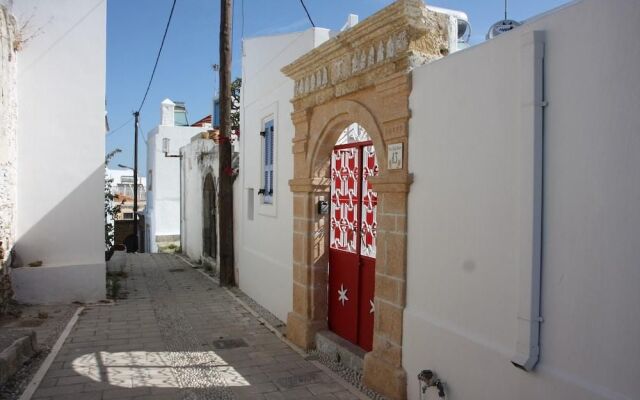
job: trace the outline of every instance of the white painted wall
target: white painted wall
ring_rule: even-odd
[[[158,252],[158,246],[155,240],[156,236],[175,235],[180,236],[180,160],[176,157],[165,157],[163,150],[163,138],[170,138],[170,154],[176,155],[181,147],[189,143],[194,135],[205,130],[200,127],[171,126],[159,125],[150,131],[148,135],[147,152],[147,178],[148,182],[147,195],[147,203],[145,211],[146,224],[150,226],[147,234],[147,249],[151,252]]]
[[[21,0],[13,3],[13,13],[20,18],[29,18],[28,28],[42,33],[33,36],[18,54],[18,100],[17,149],[18,170],[16,249],[19,260],[25,264],[42,260],[44,265],[36,269],[23,268],[12,271],[18,301],[43,303],[99,300],[105,298],[104,225],[103,202],[105,133],[104,120],[106,49],[106,2],[99,0]],[[50,283],[49,290],[41,290]]]
[[[180,149],[183,176],[181,192],[182,204],[181,245],[183,253],[193,260],[201,260],[203,256],[203,190],[204,180],[209,172],[211,173],[217,189],[218,163],[218,148],[211,139],[202,139],[200,135],[196,135],[189,144]]]
[[[488,42],[414,70],[409,141],[409,169],[415,176],[409,197],[407,307],[404,314],[403,363],[409,377],[409,399],[419,399],[416,375],[423,369],[433,369],[447,384],[447,399],[522,399],[640,399],[640,207],[640,114],[640,80],[637,73],[640,62],[640,3],[633,0],[585,0],[532,20],[523,27]],[[519,251],[525,226],[521,222],[522,157],[523,83],[528,82],[521,67],[522,37],[533,30],[545,31],[546,93],[543,202],[541,358],[534,372],[524,372],[511,365],[517,333]]]
[[[293,90],[293,82],[284,76],[280,69],[325,41],[329,39],[329,31],[320,27],[302,32],[274,36],[260,37],[245,40],[243,45],[242,74],[240,162],[240,171],[234,187],[234,215],[236,219],[236,264],[239,276],[239,287],[246,293],[282,320],[286,320],[286,315],[292,308],[292,237],[293,233],[292,196],[288,184],[293,175],[293,158],[290,145],[295,131],[290,116],[293,110],[290,101]],[[274,167],[274,204],[262,204],[262,196],[258,196],[258,191],[262,184],[262,153],[260,132],[266,118],[273,118],[275,126]],[[249,220],[248,209],[251,202],[248,197],[251,190],[254,205],[253,220]]]
[[[3,268],[9,257],[10,251],[14,244],[15,239],[17,182],[17,134],[16,130],[17,120],[17,55],[14,50],[14,42],[17,28],[15,19],[12,14],[10,9],[5,7],[7,1],[0,1],[0,48],[0,86],[2,90],[2,96],[0,96],[0,175],[3,179],[0,179],[0,240],[5,253],[4,259],[0,260],[0,272],[4,273],[9,271]]]

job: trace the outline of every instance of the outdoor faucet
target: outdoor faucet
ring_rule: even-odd
[[[423,370],[417,376],[420,383],[420,396],[422,399],[422,395],[426,393],[427,389],[430,387],[435,387],[438,391],[438,396],[441,398],[445,398],[445,394],[444,387],[445,385],[443,381],[439,379],[433,371],[429,370]]]

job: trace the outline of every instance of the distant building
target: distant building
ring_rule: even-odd
[[[180,166],[178,149],[190,142],[193,136],[212,127],[205,121],[201,120],[195,123],[199,126],[188,126],[186,106],[181,102],[174,102],[166,98],[161,105],[161,123],[149,132],[147,147],[147,201],[145,211],[145,248],[152,252],[156,252],[169,245],[180,245]]]
[[[114,197],[114,202],[121,205],[120,213],[115,216],[115,220],[133,220],[133,212],[134,188],[132,171],[119,169],[108,169],[107,176],[113,179],[111,186],[111,190]],[[143,214],[146,204],[146,177],[138,176],[138,212]]]
[[[218,216],[217,199],[218,191],[218,147],[213,139],[217,136],[217,132],[208,132],[194,136],[188,144],[180,148],[181,161],[181,246],[183,254],[194,260],[200,260],[215,268],[217,264],[218,234],[217,226]]]

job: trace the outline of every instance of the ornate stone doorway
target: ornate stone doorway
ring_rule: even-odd
[[[402,366],[403,312],[405,308],[407,196],[412,179],[407,167],[408,122],[410,117],[411,68],[438,58],[448,52],[447,16],[428,11],[422,0],[398,0],[376,14],[318,47],[284,68],[283,72],[295,81],[292,118],[295,128],[293,143],[294,163],[294,177],[290,182],[293,198],[294,231],[293,238],[293,309],[287,318],[288,339],[306,349],[315,348],[315,333],[328,328],[329,303],[327,286],[330,248],[330,217],[320,206],[331,202],[331,160],[335,144],[343,131],[355,121],[366,130],[376,151],[380,174],[369,179],[377,196],[377,218],[373,336],[372,350],[365,356],[363,380],[366,385],[392,399],[406,399],[406,373]]]
[[[217,256],[216,212],[216,196],[213,178],[210,172],[208,173],[205,178],[203,186],[203,254],[215,260]]]

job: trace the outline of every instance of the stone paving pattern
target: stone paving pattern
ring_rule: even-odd
[[[106,399],[265,399],[358,399],[353,394],[281,341],[226,292],[176,256],[165,254],[138,254],[129,256],[125,285],[129,296],[113,305],[91,306],[85,309],[32,399],[62,400]]]

